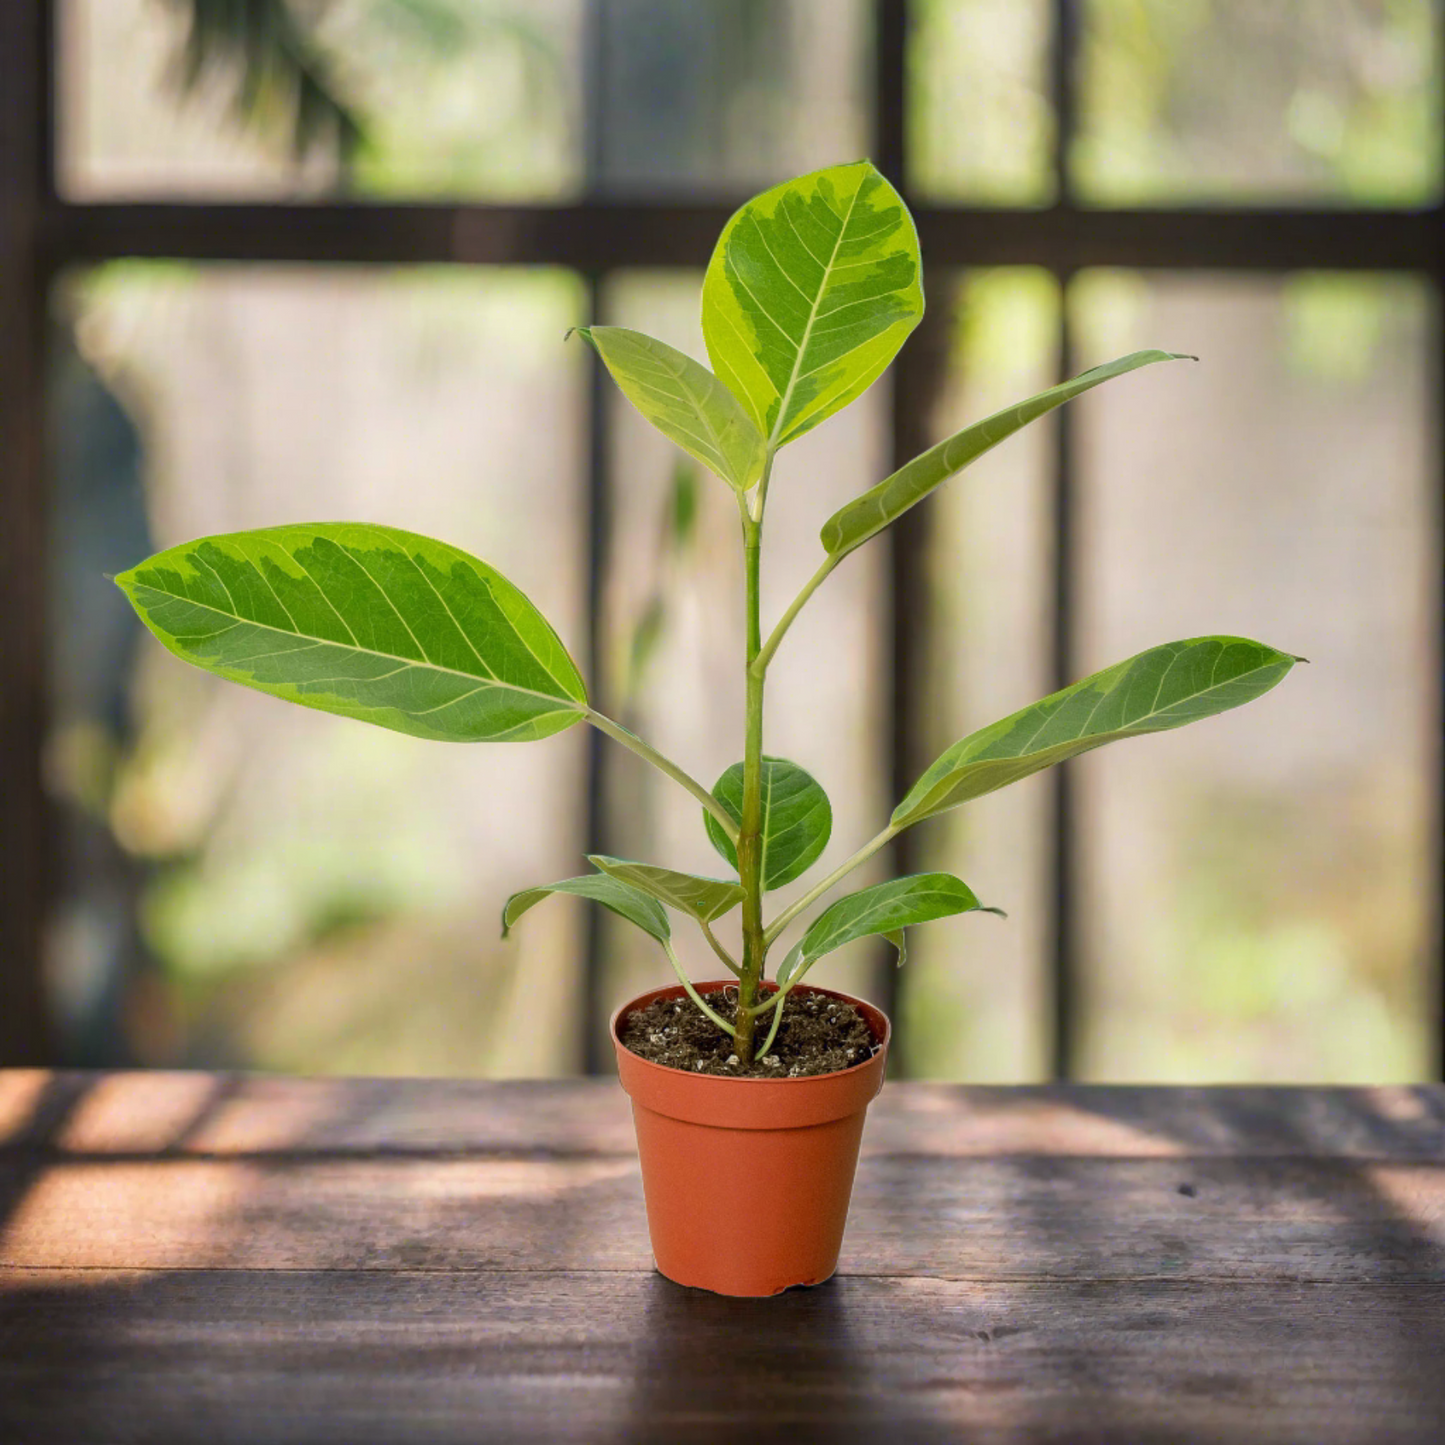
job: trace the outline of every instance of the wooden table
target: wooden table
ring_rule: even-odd
[[[454,1442],[934,1441],[1445,1441],[1445,1089],[972,1088],[890,1084],[871,1111],[840,1275],[825,1286],[764,1301],[727,1300],[674,1286],[652,1272],[627,1105],[614,1083],[337,1082],[190,1074],[0,1074],[0,1442],[90,1442]]]

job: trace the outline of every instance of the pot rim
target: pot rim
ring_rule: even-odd
[[[618,1028],[621,1018],[643,1000],[649,1001],[672,994],[686,999],[686,990],[679,983],[646,990],[618,1006],[609,1018],[609,1035],[615,1047],[627,1054],[630,1064],[665,1076],[707,1080],[724,1085],[742,1086],[763,1085],[775,1090],[782,1085],[805,1086],[824,1080],[838,1079],[871,1066],[888,1047],[891,1040],[891,1020],[885,1011],[866,1000],[829,988],[801,983],[794,986],[789,992],[819,994],[862,1006],[865,1022],[871,1012],[884,1022],[881,1037],[875,1036],[873,1049],[867,1058],[845,1068],[814,1075],[773,1077],[758,1075],[731,1076],[714,1074],[702,1075],[647,1059],[629,1049],[621,1039]],[[736,986],[736,979],[719,979],[693,983],[698,992],[705,994]],[[777,985],[773,980],[765,980],[762,986],[776,992]]]

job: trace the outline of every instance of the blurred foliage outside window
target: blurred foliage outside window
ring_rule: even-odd
[[[60,185],[71,199],[354,197],[554,202],[590,193],[739,192],[867,150],[865,0],[596,0],[255,0],[62,0]]]
[[[580,279],[560,272],[113,264],[67,276],[55,292],[53,652],[57,722],[46,770],[66,812],[64,905],[52,932],[52,977],[77,1057],[362,1072],[549,1073],[574,1068],[581,907],[564,902],[503,948],[494,914],[511,883],[576,871],[581,830],[581,748],[447,750],[305,714],[170,666],[142,647],[103,575],[185,535],[344,514],[454,537],[517,579],[582,651],[585,359],[560,336],[584,316]],[[939,436],[1053,379],[1061,307],[1070,307],[1081,367],[1145,343],[1199,352],[1200,367],[1080,403],[1080,638],[1085,669],[1190,628],[1276,632],[1316,661],[1272,728],[1160,740],[1123,764],[1084,760],[1077,827],[1084,876],[1082,1057],[1093,1078],[1414,1078],[1422,1073],[1439,675],[1427,358],[1438,349],[1438,298],[1406,278],[1081,276],[1064,296],[1048,274],[1008,267],[929,276],[930,303],[953,316]],[[529,201],[740,190],[868,149],[869,16],[862,2],[585,4],[580,0],[315,0],[290,6],[319,95],[299,131],[295,71],[260,72],[243,121],[237,51],[220,50],[183,94],[189,0],[62,0],[61,184],[71,198],[424,197]],[[1425,0],[1089,0],[1084,19],[1072,181],[1085,203],[1426,203],[1440,194],[1439,5]],[[718,493],[613,399],[614,523],[604,584],[603,686],[635,722],[704,773],[727,766],[738,680],[717,670],[737,620]],[[1038,779],[928,825],[920,865],[955,870],[1012,914],[997,930],[917,940],[901,1020],[919,1074],[1005,1081],[1046,1070],[1049,787]],[[936,498],[927,578],[936,615],[920,708],[927,752],[1045,692],[1053,542],[1048,423],[986,458]],[[907,102],[916,190],[941,203],[1043,205],[1052,201],[1048,4],[915,0]],[[841,850],[885,812],[881,548],[840,570],[834,604],[800,631],[769,750],[796,756],[873,810],[836,827]],[[885,466],[886,392],[779,474],[770,608],[811,568],[818,521]],[[615,846],[714,863],[695,815],[614,757],[608,768]],[[653,331],[696,354],[696,276],[621,272],[603,287],[609,319]],[[615,998],[664,974],[609,932],[605,989]],[[475,1055],[477,1017],[532,1018],[494,1058]],[[845,985],[864,986],[869,959],[858,949]]]
[[[1066,163],[1073,194],[1082,204],[1108,206],[1308,202],[1392,206],[1428,205],[1441,195],[1442,137],[1439,0],[1082,0],[1077,72],[1078,132],[1067,148]],[[1052,7],[1044,0],[914,0],[909,103],[912,181],[917,193],[940,202],[1044,206],[1056,199],[1051,164],[1057,128],[1049,91]]]

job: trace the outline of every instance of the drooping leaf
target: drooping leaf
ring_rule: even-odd
[[[765,445],[760,432],[727,387],[696,361],[659,340],[620,326],[577,327],[597,352],[622,391],[642,415],[662,433],[738,491],[747,491],[759,479],[765,459]]]
[[[1156,647],[1086,678],[958,742],[942,754],[913,787],[891,816],[894,827],[905,827],[1116,739],[1168,730],[1225,711],[1252,700],[1273,688],[1301,659],[1251,640],[1224,636],[1189,639]]]
[[[923,313],[919,248],[913,222],[900,196],[868,161],[824,169],[784,183],[747,202],[727,223],[714,251],[702,285],[702,326],[712,369],[738,399],[771,446],[790,442],[856,398],[883,372]]]
[[[776,889],[797,878],[813,864],[825,848],[831,834],[832,810],[825,791],[805,770],[788,760],[764,757],[762,771],[762,876],[764,890]],[[741,824],[743,796],[743,763],[734,764],[723,773],[711,791],[735,821]],[[704,812],[704,822],[713,845],[735,870],[738,865],[736,849],[712,815]]]
[[[403,530],[360,524],[316,524],[272,528],[204,538],[157,554],[115,579],[149,629],[176,656],[221,676],[290,701],[426,738],[453,741],[533,740],[552,735],[580,720],[588,698],[582,679],[556,634],[525,596],[490,566],[453,547]]]
[[[969,426],[911,460],[892,475],[839,510],[824,525],[820,538],[828,554],[843,557],[871,538],[949,478],[1031,422],[1103,382],[1157,361],[1197,358],[1155,350],[1136,352],[1095,368]]]
[[[700,920],[709,923],[728,912],[742,900],[745,891],[737,882],[688,874],[653,865],[623,860],[603,855],[589,855],[588,860],[602,872]]]
[[[623,882],[603,874],[592,874],[520,891],[510,896],[505,904],[502,917],[502,938],[507,938],[511,929],[522,915],[551,894],[563,893],[594,900],[664,943],[670,938],[670,925],[665,911],[653,897]]]
[[[942,872],[912,875],[882,883],[841,898],[822,913],[787,954],[776,976],[780,988],[801,975],[819,958],[849,943],[872,935],[883,935],[898,949],[900,966],[906,956],[902,929],[912,925],[968,911],[1001,912],[982,905],[969,887],[952,875]]]

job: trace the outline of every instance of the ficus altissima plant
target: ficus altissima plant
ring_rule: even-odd
[[[884,371],[924,312],[919,247],[911,217],[895,189],[867,161],[830,168],[778,185],[745,204],[723,229],[702,283],[702,328],[711,370],[659,340],[615,325],[580,329],[625,395],[654,426],[734,492],[745,564],[746,694],[742,755],[710,788],[592,706],[584,680],[555,631],[517,588],[486,563],[444,543],[389,527],[346,523],[285,526],[206,538],[161,552],[116,579],[147,626],[171,652],[220,676],[295,702],[433,740],[534,742],[586,722],[648,761],[695,798],[727,876],[705,878],[652,863],[593,855],[591,873],[513,894],[503,909],[503,933],[551,893],[581,895],[625,918],[658,941],[696,1006],[729,1035],[742,1065],[768,1053],[790,992],[826,954],[866,936],[883,935],[903,958],[906,927],[983,907],[964,881],[941,871],[895,879],[835,898],[785,951],[766,990],[767,963],[785,930],[906,828],[1115,739],[1168,730],[1240,705],[1272,689],[1299,659],[1258,642],[1218,635],[1165,643],[1086,678],[954,743],[923,773],[879,831],[829,874],[769,919],[764,896],[804,875],[828,844],[833,813],[823,786],[796,762],[764,755],[764,698],[770,669],[798,613],[838,564],[974,460],[1037,418],[1104,381],[1177,356],[1153,349],[1125,356],[966,427],[904,465],[825,522],[818,569],[766,634],[760,616],[760,548],[775,465],[785,447],[861,395]],[[738,983],[735,1022],[715,1013],[685,974],[673,947],[671,914],[687,915]],[[714,925],[741,910],[741,950],[735,955]]]

